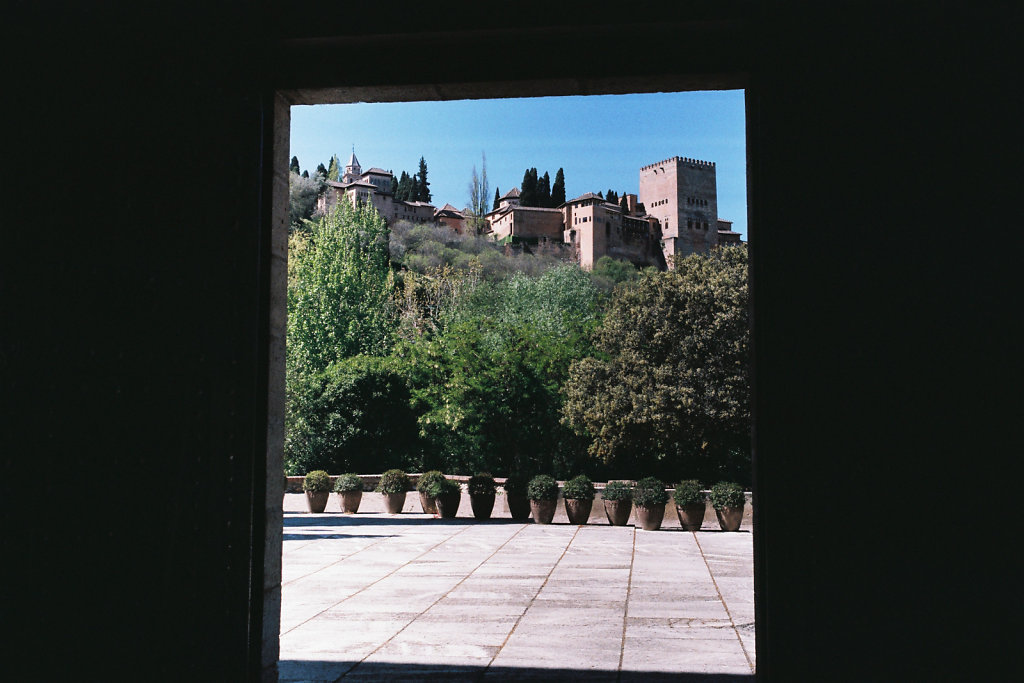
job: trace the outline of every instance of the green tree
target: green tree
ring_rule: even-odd
[[[318,198],[325,188],[324,182],[317,176],[311,179],[291,172],[289,176],[289,230],[301,229],[304,221],[312,217],[316,208]]]
[[[563,169],[559,168],[557,172],[551,188],[551,207],[557,207],[565,203],[566,199],[565,188],[565,182]]]
[[[301,174],[301,172],[297,156],[292,156],[289,166],[290,173]]]
[[[395,199],[401,201],[411,201],[412,185],[412,179],[406,171],[402,171],[400,179],[397,185],[397,189],[395,193]]]
[[[387,355],[393,342],[396,317],[393,299],[394,279],[389,265],[388,230],[383,219],[370,204],[353,208],[348,202],[340,202],[336,208],[314,224],[307,245],[289,256],[287,343],[287,369],[304,376],[322,371],[341,359],[358,354]]]
[[[522,206],[529,206],[527,207],[537,206],[538,192],[538,180],[536,168],[530,168],[525,171],[520,192],[519,203]]]
[[[328,170],[322,163],[317,166],[316,170],[316,174],[325,180],[326,180],[328,176]]]
[[[499,473],[545,469],[563,477],[577,470],[587,461],[586,442],[560,422],[562,398],[559,389],[573,360],[584,357],[590,351],[590,335],[600,315],[600,296],[587,275],[575,265],[552,268],[535,279],[518,273],[506,281],[494,283],[478,282],[472,291],[460,290],[455,310],[441,316],[432,336],[419,337],[419,342],[398,347],[411,373],[412,393],[430,456],[424,466],[441,466],[456,472],[483,469]]]
[[[563,389],[565,398],[563,420],[591,439],[590,454],[625,471],[654,473],[666,479],[695,478],[711,481],[721,477],[749,483],[750,397],[748,359],[749,336],[746,246],[718,248],[709,255],[692,255],[678,262],[675,270],[663,273],[646,271],[631,286],[617,288],[595,340],[598,354],[573,363]]]
[[[550,181],[549,173],[545,172],[545,174],[539,178],[537,186],[537,206],[548,208],[551,206]]]
[[[590,274],[596,286],[605,291],[611,291],[616,285],[637,279],[639,272],[632,264],[626,261],[617,260],[606,255],[599,258],[595,263]]]
[[[486,170],[486,157],[483,153],[481,171],[479,175],[474,164],[471,179],[469,185],[470,204],[469,208],[469,222],[475,235],[479,234],[486,225],[485,215],[488,211],[487,206],[487,200],[489,192]]]
[[[496,210],[499,206],[500,202],[500,189],[496,187],[495,194],[492,207],[492,210]]]
[[[620,208],[624,214],[628,214],[629,210],[627,198],[625,194],[621,198],[619,204],[620,204]]]
[[[341,170],[340,162],[337,155],[332,155],[326,174],[327,180],[336,182],[340,180]]]
[[[304,170],[301,175],[302,177],[307,179],[310,177],[309,174],[308,169],[306,170]]]
[[[395,199],[399,198],[397,197],[399,186],[399,181],[393,174],[391,177],[391,193]]]
[[[427,165],[423,156],[419,159],[418,182],[418,191],[415,200],[426,202],[431,202],[431,193],[429,189],[429,183],[427,179]]]
[[[419,462],[421,449],[418,424],[410,403],[411,398],[402,370],[394,359],[365,356],[354,356],[335,363],[322,372],[294,378],[289,384],[286,418],[285,463],[289,474],[300,474],[317,469],[333,472],[368,472],[381,471],[394,467],[405,469]]]

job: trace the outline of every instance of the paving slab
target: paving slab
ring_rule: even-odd
[[[454,521],[422,513],[417,497],[409,495],[403,514],[387,515],[378,494],[366,493],[358,514],[308,513],[303,494],[286,494],[284,504],[280,681],[399,680],[665,680],[682,673],[752,676],[756,662],[753,614],[752,537],[750,527],[728,534],[708,529],[694,534],[669,526],[654,532],[609,525],[602,515],[592,515],[588,526],[569,525],[562,512],[549,526],[511,521],[504,507],[495,505],[495,521],[473,521],[467,496]]]

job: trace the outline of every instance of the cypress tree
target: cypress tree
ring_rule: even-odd
[[[322,163],[317,166],[316,173],[318,175],[325,179],[327,178],[327,169]]]
[[[340,164],[337,156],[333,155],[327,170],[327,180],[334,181],[340,181],[341,169]]]
[[[429,183],[427,179],[427,165],[424,158],[422,155],[419,161],[418,182],[418,189],[416,197],[417,201],[430,202],[431,200],[431,194],[429,188]]]
[[[300,168],[297,156],[292,156],[289,167],[290,172],[298,174],[300,173]]]
[[[565,183],[563,169],[559,168],[556,174],[554,182],[551,188],[551,207],[557,207],[565,203],[566,199],[565,190]]]
[[[538,184],[536,168],[526,169],[524,176],[520,193],[519,202],[521,206],[537,206],[537,189]]]
[[[547,172],[538,180],[537,199],[537,205],[541,207],[549,208],[551,205],[550,180],[549,174]]]
[[[309,175],[308,170],[304,170],[302,173],[302,177],[308,179],[309,177]]]
[[[408,201],[420,201],[421,192],[417,175],[414,174],[411,178],[411,183],[410,188],[409,197]]]
[[[623,213],[628,213],[628,204],[626,195],[624,194],[621,198],[620,203],[620,207]]]
[[[398,180],[393,174],[391,177],[391,192],[394,197],[397,198],[398,190]]]
[[[500,195],[500,191],[498,187],[496,187],[494,199],[492,209],[493,210],[497,209],[499,206]]]
[[[412,181],[409,175],[403,170],[398,185],[395,195],[395,200],[408,201],[410,200],[412,185]]]
[[[597,196],[603,199],[604,199],[603,193],[599,191],[597,194]]]

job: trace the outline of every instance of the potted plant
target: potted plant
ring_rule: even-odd
[[[422,509],[424,513],[435,515],[439,513],[434,500],[427,492],[428,487],[435,481],[444,479],[443,473],[437,470],[431,470],[421,475],[418,479],[416,486]]]
[[[340,475],[335,482],[334,490],[338,495],[342,512],[353,514],[357,513],[360,504],[363,491],[363,486],[361,478],[356,473],[348,473]]]
[[[595,487],[589,478],[585,474],[581,474],[566,482],[563,488],[563,496],[566,513],[570,524],[579,525],[587,524],[592,508],[595,492]]]
[[[410,479],[406,473],[398,469],[391,469],[383,473],[375,490],[382,494],[386,511],[390,514],[398,514],[402,511],[406,498],[406,494],[410,487]]]
[[[699,481],[695,480],[686,480],[679,483],[675,488],[673,496],[679,521],[683,529],[689,531],[699,531],[702,525],[706,508],[706,499]]]
[[[656,530],[660,529],[664,516],[665,506],[669,499],[665,483],[654,477],[647,477],[638,481],[634,488],[633,499],[637,512],[637,519],[640,523],[643,530]]]
[[[743,489],[739,484],[732,482],[718,482],[711,488],[710,499],[716,513],[722,531],[737,531],[740,527],[742,520],[745,504],[745,495]]]
[[[521,521],[526,520],[530,517],[531,511],[529,499],[527,490],[528,490],[529,479],[522,475],[514,474],[507,478],[503,486],[505,490],[507,505],[512,519]]]
[[[602,495],[606,515],[610,524],[616,526],[624,526],[628,523],[632,509],[632,500],[633,492],[631,484],[620,481],[610,481],[603,490]]]
[[[329,498],[331,485],[330,477],[326,471],[322,470],[308,472],[303,481],[303,490],[305,491],[308,508],[311,513],[320,513],[324,512]]]
[[[468,488],[472,508],[475,519],[482,520],[490,519],[492,513],[496,494],[496,484],[494,478],[489,473],[483,472],[475,475],[469,479]]]
[[[434,500],[440,515],[443,518],[455,518],[461,501],[461,495],[462,491],[461,486],[457,481],[443,477],[440,479],[433,479],[428,486],[427,492]]]
[[[530,480],[527,491],[530,502],[531,513],[535,522],[542,524],[551,524],[556,507],[559,487],[557,481],[550,476],[541,474]]]

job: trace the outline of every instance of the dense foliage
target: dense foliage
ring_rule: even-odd
[[[329,215],[305,221],[289,240],[285,468],[291,475],[314,470],[370,472],[396,468],[412,471],[438,470],[458,474],[486,471],[502,476],[546,472],[563,479],[583,470],[600,478],[631,477],[643,471],[674,481],[682,475],[749,482],[749,390],[747,386],[746,248],[726,248],[681,260],[675,272],[639,271],[630,264],[602,257],[590,273],[556,255],[511,250],[474,234],[461,235],[446,227],[398,221],[389,228],[371,206],[352,207],[344,201]]]
[[[563,497],[567,499],[582,500],[593,500],[595,496],[595,488],[591,480],[586,475],[582,474],[567,481],[563,487]]]
[[[471,495],[492,495],[496,493],[496,484],[493,476],[488,473],[482,472],[471,477],[468,482],[468,490]]]
[[[745,495],[742,487],[738,483],[721,481],[713,485],[710,491],[710,499],[715,509],[721,509],[724,507],[740,507],[745,505]]]
[[[392,345],[396,311],[393,300],[394,280],[389,264],[388,231],[385,222],[371,206],[352,207],[348,202],[340,202],[334,210],[313,225],[311,235],[290,252],[288,292],[287,363],[289,371],[306,375],[322,371],[335,362],[358,354],[387,355]]]
[[[633,489],[631,485],[625,482],[619,481],[609,481],[602,492],[602,499],[610,501],[631,501],[633,496]]]
[[[559,487],[556,480],[548,475],[542,474],[534,477],[528,484],[527,493],[528,497],[532,500],[557,500]]]
[[[649,507],[657,505],[662,505],[668,502],[669,495],[664,482],[654,477],[645,477],[637,482],[633,489],[633,498],[634,504],[638,507]]]
[[[445,478],[443,472],[436,470],[432,470],[426,472],[419,476],[416,485],[416,490],[421,493],[426,493],[433,482]]]
[[[410,404],[411,397],[404,374],[394,359],[363,356],[354,356],[335,363],[322,372],[305,375],[294,373],[290,376],[287,389],[285,453],[287,470],[294,474],[314,468],[342,471],[371,472],[394,467],[410,468],[419,461],[422,448],[416,414]]]
[[[361,479],[358,474],[352,473],[346,473],[341,475],[335,480],[334,491],[340,493],[363,491],[363,484]]]
[[[407,492],[411,487],[411,481],[408,475],[400,469],[395,468],[385,471],[382,475],[375,490],[380,493],[386,493],[391,494]]]
[[[427,495],[435,498],[444,496],[461,494],[461,485],[453,479],[443,478],[432,480],[425,491]]]
[[[309,492],[321,492],[330,491],[331,485],[330,478],[327,472],[322,470],[314,470],[306,474],[303,481],[303,490]]]
[[[685,480],[678,483],[675,488],[673,496],[675,504],[682,507],[693,505],[702,504],[705,502],[705,495],[702,490],[700,482],[696,480]]]
[[[565,399],[564,420],[590,439],[589,453],[596,458],[629,471],[648,470],[672,479],[686,471],[707,479],[727,473],[734,478],[749,478],[750,391],[748,377],[749,337],[746,246],[716,249],[710,256],[692,255],[680,261],[673,272],[646,272],[627,286],[617,287],[595,339],[596,354],[573,363],[564,390]]]
[[[503,487],[507,495],[516,496],[525,496],[527,495],[530,478],[521,474],[513,474],[507,477]]]

